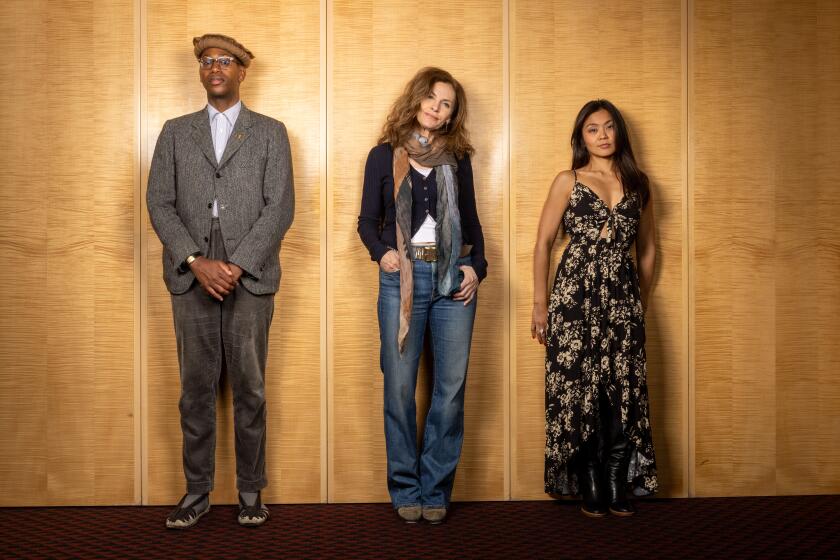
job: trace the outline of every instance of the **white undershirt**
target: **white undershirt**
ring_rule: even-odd
[[[411,240],[412,244],[436,244],[436,220],[428,213],[425,220]],[[419,173],[425,177],[428,177],[432,170],[432,168],[420,168],[412,166]]]

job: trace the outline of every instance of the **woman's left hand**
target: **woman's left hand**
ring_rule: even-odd
[[[463,265],[459,267],[464,274],[464,278],[460,286],[460,290],[453,295],[453,300],[464,300],[464,306],[468,305],[474,298],[479,284],[479,280],[472,266],[467,265]]]

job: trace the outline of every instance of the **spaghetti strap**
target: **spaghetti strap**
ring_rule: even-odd
[[[577,174],[575,169],[572,169],[574,176],[574,182],[577,183]]]

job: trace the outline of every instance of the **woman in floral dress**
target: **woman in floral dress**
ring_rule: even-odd
[[[545,491],[551,494],[583,496],[582,513],[592,517],[632,515],[635,510],[626,495],[628,489],[638,496],[657,491],[657,480],[648,409],[644,316],[655,268],[655,231],[653,205],[647,177],[636,165],[625,122],[617,108],[605,99],[588,102],[577,115],[571,141],[573,152],[572,169],[556,175],[541,215],[534,255],[534,300],[531,336],[546,346],[546,416]],[[561,224],[571,238],[559,264],[550,297],[546,296],[550,253]],[[635,243],[635,262],[630,252]]]

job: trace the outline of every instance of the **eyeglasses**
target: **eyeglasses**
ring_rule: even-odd
[[[214,58],[214,57],[207,56],[198,59],[199,64],[201,68],[205,69],[209,69],[213,67],[214,63],[218,62],[220,68],[227,68],[233,63],[237,62],[236,58],[229,56],[222,56]]]

